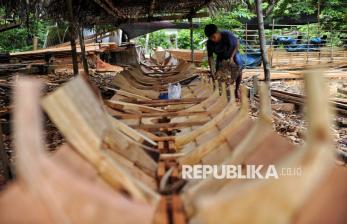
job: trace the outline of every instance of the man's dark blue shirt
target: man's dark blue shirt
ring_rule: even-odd
[[[217,55],[217,67],[219,66],[218,65],[221,61],[230,59],[232,53],[235,49],[238,43],[238,40],[232,32],[228,31],[221,31],[221,35],[222,37],[220,42],[216,43],[215,43],[210,40],[207,41],[207,47],[208,57],[212,57],[214,53]],[[242,61],[238,51],[236,53],[233,59],[236,64],[242,67]]]

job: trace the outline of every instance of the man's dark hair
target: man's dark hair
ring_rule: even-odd
[[[216,25],[214,24],[208,24],[209,25],[206,25],[204,30],[206,37],[210,38],[208,37],[210,37],[218,31],[218,29]]]

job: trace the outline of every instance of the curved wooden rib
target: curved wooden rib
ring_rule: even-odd
[[[195,221],[199,220],[205,223],[291,223],[294,215],[303,204],[308,195],[315,187],[319,185],[330,169],[333,164],[333,152],[331,149],[331,140],[329,134],[329,127],[330,123],[328,101],[325,90],[323,80],[320,74],[309,74],[305,76],[306,78],[306,86],[308,101],[308,114],[309,128],[307,146],[300,150],[296,150],[291,153],[277,165],[277,169],[302,167],[303,172],[301,176],[280,176],[280,179],[257,180],[225,189],[213,197],[209,197],[201,200],[198,207],[199,212],[195,218]],[[256,205],[255,201],[261,203],[261,206]],[[252,210],[252,216],[249,215],[249,210]],[[319,115],[316,111],[320,111]]]
[[[122,89],[134,94],[139,95],[152,99],[158,99],[159,95],[159,93],[155,91],[149,90],[141,90],[136,88],[129,84],[129,83],[124,77],[120,75],[116,75],[112,82],[113,84],[114,85]]]
[[[188,154],[178,159],[179,163],[185,165],[189,164],[190,165],[196,164],[201,162],[202,158],[216,149],[222,144],[226,142],[229,135],[239,129],[249,117],[248,113],[249,107],[245,89],[243,89],[242,98],[243,96],[242,106],[239,112],[235,117],[232,122],[229,123],[229,125],[222,129],[219,134],[214,137],[204,144],[200,145],[196,149],[192,149]]]
[[[141,143],[145,142],[149,143],[153,146],[157,146],[157,143],[145,135],[138,131],[129,127],[129,126],[118,120],[114,118],[108,114],[106,114],[108,117],[112,125],[113,126],[132,139],[136,142]]]
[[[7,210],[4,208],[21,208],[24,212],[19,215],[11,213],[1,214],[0,221],[4,223],[14,222],[21,223],[112,223],[116,220],[120,220],[132,223],[137,223],[142,222],[151,223],[153,217],[154,209],[146,205],[130,201],[119,194],[99,184],[87,180],[82,176],[68,170],[63,166],[59,165],[57,161],[48,157],[44,152],[42,137],[42,118],[39,107],[39,99],[40,85],[37,81],[27,80],[19,80],[16,90],[15,128],[16,136],[17,161],[16,166],[18,171],[18,175],[21,181],[9,188],[7,197],[1,197],[0,200],[1,213]],[[18,201],[18,197],[23,198],[27,203],[21,204],[11,203],[3,204],[3,200],[11,199],[11,193],[16,193],[16,199],[12,201]],[[134,208],[139,210],[138,216],[131,215]],[[26,217],[25,214],[34,213]],[[19,185],[23,188],[15,188]],[[36,216],[37,212],[43,212]],[[21,190],[24,188],[28,190]]]
[[[193,131],[183,134],[185,135],[180,135],[175,138],[175,143],[176,149],[180,151],[183,145],[190,143],[188,142],[193,142],[197,137],[209,131],[215,127],[218,123],[223,122],[223,120],[228,118],[231,114],[235,113],[238,108],[237,106],[234,98],[232,98],[227,106],[218,114],[211,120],[209,122],[202,126],[193,130]],[[234,87],[231,87],[231,92],[233,92]]]
[[[155,162],[141,149],[135,144],[128,141],[111,125],[109,120],[92,92],[87,84],[80,76],[57,90],[53,93],[43,99],[42,104],[44,108],[50,117],[71,144],[98,170],[103,178],[116,189],[125,190],[129,191],[135,198],[144,199],[144,197],[151,201],[156,201],[158,195],[145,186],[140,182],[134,179],[125,171],[125,167],[121,166],[111,159],[105,150],[107,148],[113,150],[138,166],[149,175],[155,177],[156,166]]]
[[[221,96],[217,96],[219,97],[213,100],[215,101],[205,102],[205,101],[200,104],[195,105],[194,107],[199,105],[200,108],[204,108],[203,111],[206,111],[207,114],[197,115],[193,115],[184,117],[180,117],[171,119],[171,122],[195,122],[212,119],[214,117],[226,107],[228,103],[228,101],[226,93],[225,85],[223,85],[223,91]],[[194,111],[199,107],[196,107],[193,111],[192,108],[188,108],[188,109],[183,111],[190,111],[190,112]]]
[[[222,162],[224,164],[248,164],[247,162],[253,162],[256,164],[263,164],[265,167],[269,162],[273,163],[292,150],[292,145],[276,134],[273,131],[271,123],[271,115],[269,112],[270,105],[269,104],[269,96],[266,86],[262,85],[260,93],[260,111],[259,118],[255,124],[247,122],[242,123],[239,128],[231,132],[228,141],[229,145],[233,150],[230,154],[230,149],[225,152],[219,150],[215,150],[218,157],[215,155],[211,155],[217,157],[212,164],[218,164]],[[186,205],[187,210],[189,215],[193,215],[199,194],[212,194],[218,192],[225,184],[232,184],[236,181],[225,179],[216,181],[213,177],[208,179],[188,185],[183,195]],[[271,153],[271,157],[267,157],[265,160],[262,154],[272,150],[273,152],[273,147],[280,147],[280,149],[276,149],[276,151]],[[268,141],[272,138],[271,142]]]

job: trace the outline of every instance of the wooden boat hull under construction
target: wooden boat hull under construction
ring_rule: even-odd
[[[104,100],[83,74],[44,97],[40,97],[40,83],[32,79],[20,78],[15,93],[15,128],[17,160],[15,166],[18,178],[0,194],[0,223],[173,223],[177,224],[188,223],[347,223],[347,218],[344,213],[347,207],[344,197],[347,193],[347,170],[335,164],[329,129],[331,114],[327,98],[323,93],[324,84],[320,70],[306,75],[308,133],[306,146],[295,146],[273,131],[267,88],[261,84],[259,119],[253,120],[249,115],[248,90],[243,88],[241,104],[235,101],[233,86],[209,80],[207,76],[198,73],[193,65],[172,58],[162,65],[157,65],[152,62],[143,62],[126,70],[115,77],[113,90],[116,94],[109,100]],[[277,170],[301,167],[303,172],[296,176],[281,176],[277,179],[217,179],[210,175],[198,180],[182,179],[182,165],[218,165],[220,170],[222,165],[240,165],[242,171],[246,173],[248,165],[268,167],[274,166]],[[50,154],[45,152],[41,125],[42,119],[40,104],[68,142]],[[173,100],[157,99],[170,83],[182,83],[182,98]]]

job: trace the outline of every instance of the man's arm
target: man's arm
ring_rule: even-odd
[[[207,46],[208,62],[211,73],[211,74],[213,77],[215,72],[214,69],[214,64],[213,51],[209,43],[210,42],[207,42]]]
[[[234,57],[238,51],[239,49],[240,44],[238,40],[237,39],[235,48],[232,52],[230,58],[230,62],[234,64],[235,64]]]
[[[230,57],[229,59],[230,63],[235,64],[234,60],[234,56],[235,56],[239,49],[239,45],[240,45],[238,38],[232,33],[233,32],[227,31],[227,33],[230,45],[231,45],[231,47],[235,46],[233,51],[231,52],[230,53]]]

